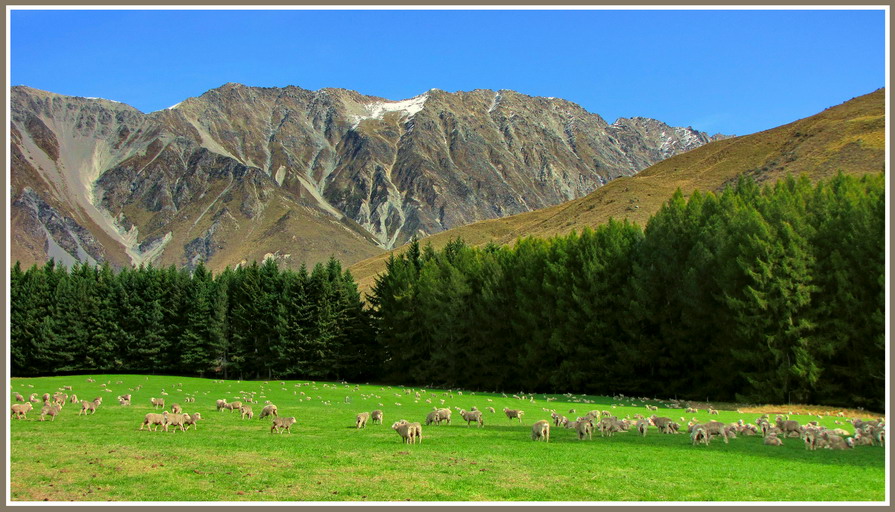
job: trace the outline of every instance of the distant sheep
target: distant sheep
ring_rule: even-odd
[[[549,442],[550,423],[546,420],[539,420],[533,424],[532,428],[531,437],[533,441],[544,440],[542,441]]]
[[[241,414],[241,419],[246,419],[247,416],[249,420],[253,418],[253,411],[251,406],[247,405],[242,405],[239,410]]]
[[[91,414],[95,414],[97,408],[101,401],[93,400],[95,401],[88,401],[82,400],[81,403],[82,408],[77,415],[85,414],[83,415]]]
[[[230,402],[225,404],[225,408],[227,408],[231,412],[235,410],[239,410],[239,408],[243,405],[242,401],[233,401],[235,402]]]
[[[281,429],[285,430],[291,434],[291,427],[296,421],[295,417],[278,417],[274,419],[271,429],[271,432],[275,431],[280,434],[282,433]]]
[[[184,424],[186,415],[181,413],[169,413],[167,411],[163,412],[164,422],[165,431],[168,431],[168,426],[174,426],[176,431],[178,427],[182,431],[186,431]]]
[[[777,426],[782,432],[784,436],[788,436],[790,434],[794,434],[799,435],[801,432],[801,426],[799,422],[794,420],[787,420],[782,418],[778,416],[776,422]]]
[[[701,444],[708,446],[711,439],[711,437],[702,426],[698,426],[692,430],[690,435],[692,444],[694,446]]]
[[[153,431],[152,426],[156,424],[156,431],[158,430],[158,426],[162,426],[165,425],[165,419],[163,414],[155,413],[147,413],[144,418],[139,430],[143,430],[143,426],[147,426],[149,431]]]
[[[56,405],[46,405],[42,407],[40,421],[45,421],[45,416],[49,415],[51,417],[51,421],[54,421],[56,416],[61,412],[61,408],[58,404]]]
[[[370,413],[371,415],[371,421],[374,425],[378,422],[381,426],[383,419],[383,413],[382,411],[377,409],[378,410],[374,410]]]
[[[425,421],[425,425],[428,426],[432,424],[439,424],[441,420],[441,417],[438,410],[432,411],[427,414]]]
[[[367,412],[361,412],[356,415],[356,428],[358,429],[365,428],[371,414]]]
[[[392,429],[396,431],[402,438],[402,442],[406,444],[414,444],[417,442],[421,442],[422,436],[422,429],[419,422],[408,422],[402,419],[396,422],[392,425]]]
[[[11,413],[18,419],[27,419],[27,414],[32,408],[32,404],[29,402],[21,404],[15,404],[11,405]]]
[[[197,423],[201,418],[201,413],[197,412],[193,414],[186,414],[184,417],[184,427],[188,430],[190,426],[197,427]]]
[[[461,417],[467,422],[467,428],[473,420],[478,423],[481,428],[484,425],[482,413],[479,411],[470,411],[460,410]]]
[[[447,408],[440,408],[436,410],[439,414],[439,419],[440,417],[439,423],[444,422],[451,425],[451,419],[452,411]]]
[[[772,434],[765,437],[763,443],[770,446],[783,446],[783,441],[778,438],[776,434]]]
[[[593,425],[591,421],[586,419],[580,419],[577,423],[576,428],[577,436],[578,440],[584,440],[585,437],[592,440]]]
[[[647,420],[642,419],[637,421],[636,426],[638,433],[642,436],[646,436],[649,424],[650,424],[648,420]]]
[[[525,411],[505,408],[503,410],[509,420],[515,419],[513,418],[519,419],[520,425],[522,422],[522,417]]]
[[[20,393],[16,392],[15,391],[14,396],[15,401],[20,402],[25,402],[25,399]]]
[[[151,404],[155,407],[159,408],[163,408],[165,407],[165,403],[164,398],[156,398],[152,397],[151,400]]]
[[[401,420],[394,423],[391,428],[397,432],[402,438],[402,443],[407,444],[413,444],[415,439],[415,428],[410,426],[410,424],[405,420]]]

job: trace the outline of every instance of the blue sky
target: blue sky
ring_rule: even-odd
[[[394,100],[406,99],[436,87],[443,90],[512,89],[529,95],[560,97],[574,102],[612,122],[619,117],[644,116],[709,132],[743,135],[785,124],[885,86],[885,12],[881,10],[523,10],[214,11],[210,10],[12,10],[10,18],[10,85],[25,85],[62,94],[114,99],[151,113],[231,81],[253,86],[341,87]]]

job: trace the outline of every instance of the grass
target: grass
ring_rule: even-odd
[[[764,446],[760,437],[739,437],[727,445],[717,440],[707,447],[692,447],[687,435],[661,435],[653,428],[645,438],[633,432],[578,442],[573,431],[552,427],[550,444],[530,441],[530,424],[550,417],[543,407],[562,413],[609,409],[617,416],[648,414],[641,401],[627,402],[604,397],[535,396],[535,403],[497,394],[424,390],[420,399],[398,387],[295,381],[224,381],[162,376],[101,375],[89,384],[85,376],[12,379],[13,390],[24,394],[52,392],[67,384],[81,398],[105,397],[95,416],[78,416],[79,406],[69,403],[55,421],[39,421],[39,408],[30,412],[27,420],[10,420],[11,500],[16,501],[628,501],[879,501],[885,500],[885,449],[864,446],[848,451],[806,451],[799,439],[788,439],[782,447]],[[495,407],[496,413],[485,412],[485,428],[467,427],[455,410],[452,425],[423,426],[423,443],[406,446],[389,426],[399,418],[420,422],[443,399],[447,407]],[[175,433],[137,431],[144,415],[153,411],[149,397],[160,397],[164,388],[166,404],[181,403],[187,412],[202,412],[198,429]],[[265,399],[278,405],[281,416],[296,416],[292,434],[270,434],[271,421],[256,418]],[[232,400],[255,391],[255,420],[241,420],[238,412],[216,412],[217,398]],[[701,409],[697,415],[660,407],[660,416],[753,421],[757,415],[723,410],[711,417]],[[385,424],[354,429],[354,414],[378,408],[384,410]],[[508,420],[501,412],[503,406],[525,410],[524,424]],[[129,408],[118,405],[114,397],[140,385]],[[844,419],[824,415],[820,422],[833,428]],[[802,423],[818,416],[796,415]],[[195,403],[183,402],[186,396],[195,396]],[[102,391],[104,381],[113,392]]]

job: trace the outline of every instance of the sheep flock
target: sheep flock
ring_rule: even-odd
[[[438,391],[389,386],[380,388],[381,394],[361,392],[358,385],[321,383],[322,387],[359,394],[361,400],[375,403],[379,408],[352,412],[350,419],[346,416],[346,426],[356,431],[375,431],[390,424],[402,444],[422,445],[424,425],[427,430],[427,440],[437,440],[440,429],[475,426],[484,430],[493,425],[500,426],[499,435],[545,442],[592,442],[594,437],[609,439],[616,435],[680,435],[684,443],[696,449],[720,442],[728,445],[739,437],[760,436],[764,447],[778,447],[791,442],[803,444],[806,450],[849,450],[864,446],[885,446],[886,426],[883,418],[866,420],[831,411],[826,415],[836,417],[834,424],[852,427],[852,431],[822,426],[817,420],[800,423],[785,412],[758,415],[747,418],[744,412],[737,421],[727,422],[695,417],[701,411],[694,404],[684,401],[612,396],[612,405],[578,414],[575,408],[561,411],[549,407],[556,397],[522,393],[511,395],[519,404],[518,408],[503,407],[502,415],[485,402],[494,402],[491,398],[457,390]],[[291,390],[295,400],[281,415],[277,406],[264,398],[264,389],[217,398],[212,409],[210,396],[203,397],[208,406],[197,406],[196,393],[183,393],[181,383],[172,390],[156,389],[143,391],[142,398],[133,399],[143,386],[137,386],[118,396],[118,405],[103,405],[103,396],[97,396],[92,400],[79,400],[75,394],[66,394],[79,386],[66,385],[51,393],[32,393],[27,397],[18,392],[12,392],[10,409],[12,420],[27,420],[31,409],[40,406],[39,421],[55,421],[69,402],[83,421],[89,421],[106,407],[118,407],[134,411],[134,429],[149,432],[197,432],[200,419],[212,422],[236,411],[245,424],[254,424],[262,420],[268,427],[258,428],[271,434],[293,433],[292,427],[317,421],[302,414],[302,405],[315,398],[312,391],[320,390],[316,382],[301,382]],[[412,417],[402,409],[402,402],[389,400],[394,399],[431,406],[431,410],[422,417]],[[450,399],[479,404],[465,408],[445,406]],[[567,400],[588,405],[596,402],[566,393]],[[166,408],[164,397],[173,393],[182,399]],[[99,385],[105,393],[123,383],[110,381]],[[705,416],[719,416],[719,411],[710,405],[702,410]],[[286,383],[265,381],[264,385],[288,390]],[[628,413],[622,418],[611,410],[623,406]],[[141,413],[135,403],[141,404],[155,412]],[[629,412],[638,404],[645,409],[643,414]],[[332,402],[316,395],[318,402],[331,407]],[[452,426],[453,412],[463,421]],[[345,395],[344,404],[352,404],[351,397]],[[257,416],[253,411],[253,404],[261,410]],[[526,417],[535,417],[528,428]],[[521,429],[507,429],[515,425]]]

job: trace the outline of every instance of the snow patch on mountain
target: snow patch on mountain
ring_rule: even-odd
[[[353,130],[359,125],[361,121],[369,119],[381,119],[386,113],[393,112],[400,112],[403,117],[411,117],[420,111],[425,104],[428,97],[428,92],[421,95],[405,100],[390,102],[377,102],[365,105],[366,114],[352,115],[350,120],[354,121],[352,128]]]

